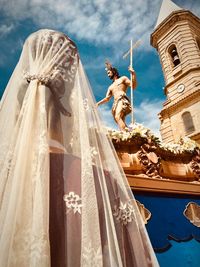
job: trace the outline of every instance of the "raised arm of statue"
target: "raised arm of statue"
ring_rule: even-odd
[[[136,74],[133,68],[131,67],[128,68],[128,69],[130,73],[132,76],[132,89],[135,89],[137,87],[137,83]],[[124,77],[124,83],[129,87],[131,87],[131,82],[129,78],[125,76]]]

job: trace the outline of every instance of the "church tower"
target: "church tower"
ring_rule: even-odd
[[[163,142],[176,142],[182,137],[187,136],[200,143],[200,19],[190,12],[179,7],[170,0],[163,0],[163,1],[155,28],[154,32],[151,35],[151,45],[157,49],[160,59],[165,80],[165,86],[164,91],[167,98],[159,115],[161,123],[161,127],[160,129]]]

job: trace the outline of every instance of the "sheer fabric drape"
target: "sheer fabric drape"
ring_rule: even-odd
[[[1,147],[0,170],[0,263],[1,267],[50,266],[56,267],[101,266],[107,267],[114,266],[132,266],[141,267],[158,265],[143,222],[125,176],[120,166],[112,145],[104,131],[95,106],[89,83],[83,69],[75,44],[64,34],[50,30],[41,30],[29,36],[24,45],[20,59],[7,86],[1,102],[0,111],[0,143]]]

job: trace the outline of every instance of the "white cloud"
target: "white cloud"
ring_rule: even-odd
[[[140,0],[136,1],[130,0],[116,0],[112,1],[108,0],[53,0],[0,0],[0,8],[6,15],[15,19],[16,20],[30,18],[40,27],[48,27],[60,29],[64,31],[68,34],[73,34],[78,40],[85,40],[99,44],[111,45],[117,51],[119,51],[121,45],[128,42],[132,38],[136,40],[143,38],[144,42],[141,44],[142,49],[150,49],[149,36],[153,29],[157,19],[162,0]],[[180,7],[191,9],[195,14],[200,15],[200,6],[198,1],[189,1],[183,0],[181,4],[177,3]],[[180,1],[176,0],[175,3]]]
[[[75,35],[78,39],[82,39],[99,44],[114,45],[125,42],[134,37],[137,40],[152,28],[152,25],[155,21],[161,0],[148,1],[144,0],[132,1],[134,0],[127,0],[123,1],[119,0],[112,1],[108,0],[97,0],[93,1],[85,0],[59,0],[55,1],[51,0],[47,1],[39,0],[8,0],[1,0],[0,8],[4,11],[6,15],[18,20],[20,19],[31,18],[39,26],[53,27],[60,28],[66,31],[67,33]]]
[[[123,52],[122,46],[127,43],[127,49],[128,47],[128,41],[133,38],[135,41],[142,38],[143,41],[140,49],[150,50],[149,37],[154,28],[159,12],[162,0],[140,0],[136,1],[130,0],[116,0],[112,1],[108,0],[47,0],[0,0],[0,11],[2,11],[9,17],[17,20],[29,18],[33,20],[38,27],[44,27],[55,28],[66,32],[67,34],[75,36],[78,40],[82,40],[95,43],[98,45],[104,44],[113,47],[113,53],[119,54],[119,50]],[[174,2],[185,9],[189,9],[197,15],[200,15],[200,6],[198,1],[174,0]]]
[[[104,124],[104,126],[115,129],[118,129],[117,125],[114,120],[111,112],[111,108],[106,104],[104,105],[102,105],[98,107],[99,113],[102,120]]]
[[[8,34],[14,29],[14,25],[12,24],[8,25],[4,24],[0,26],[0,37],[4,36]]]
[[[155,135],[160,136],[159,127],[160,129],[160,122],[158,116],[158,114],[161,110],[163,101],[159,99],[150,100],[146,99],[142,102],[141,102],[139,106],[136,106],[134,112],[135,112],[136,122],[143,124],[146,127],[152,130],[152,131]]]

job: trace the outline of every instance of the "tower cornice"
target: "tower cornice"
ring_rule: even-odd
[[[189,21],[192,20],[192,21],[197,23],[200,24],[200,19],[191,12],[188,10],[176,10],[178,11],[174,11],[166,18],[160,23],[151,35],[150,40],[151,45],[157,49],[158,47],[158,41],[168,30],[172,28],[173,25],[180,21],[185,21],[185,20]]]
[[[195,66],[197,67],[193,67],[184,72],[177,77],[172,81],[167,84],[164,89],[164,92],[166,96],[167,94],[167,89],[172,86],[174,86],[172,85],[177,83],[177,81],[178,81],[190,73],[196,71],[200,71],[200,66]]]
[[[199,98],[200,94],[200,89],[198,88],[197,88],[190,93],[186,95],[180,99],[176,100],[178,101],[173,101],[172,103],[168,102],[165,107],[165,103],[163,104],[164,106],[160,113],[158,114],[162,117],[163,117],[167,114],[171,113],[172,112],[184,104],[188,102],[193,99],[197,99],[195,100],[198,101],[200,100]]]

